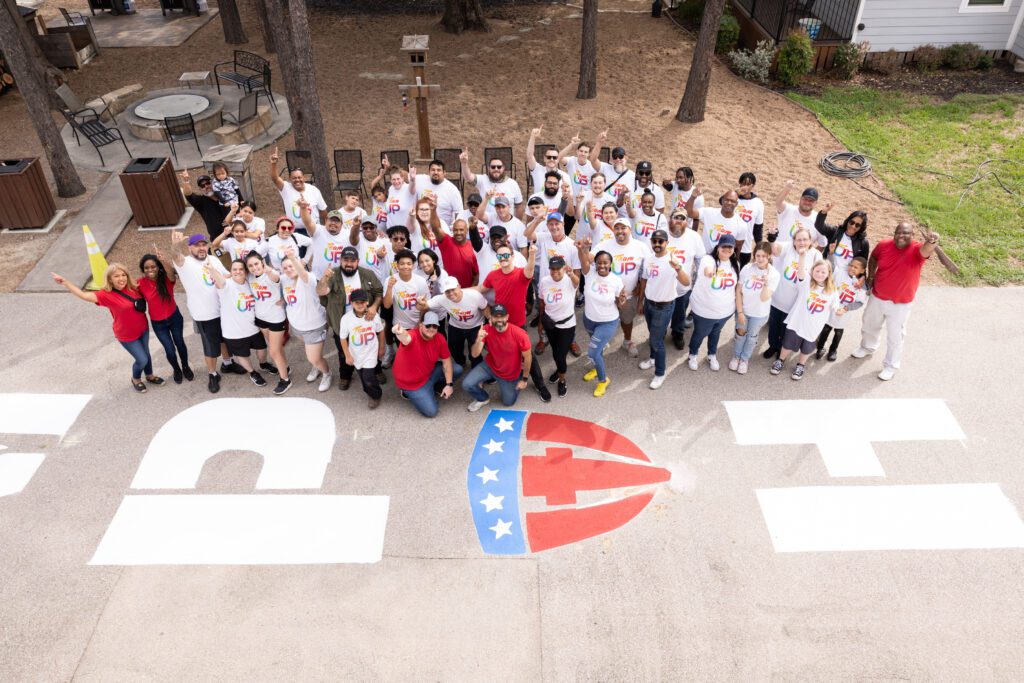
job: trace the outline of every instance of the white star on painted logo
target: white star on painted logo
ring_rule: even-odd
[[[499,470],[492,470],[484,466],[483,471],[475,475],[480,477],[482,484],[486,484],[489,481],[498,481],[498,476]]]
[[[495,526],[489,527],[489,529],[495,532],[495,541],[505,535],[512,535],[511,529],[512,523],[511,521],[505,522],[499,518]]]
[[[503,502],[504,496],[496,496],[489,492],[487,498],[479,502],[485,506],[486,511],[490,512],[496,509],[501,510],[503,509]]]
[[[503,442],[498,442],[492,439],[488,443],[483,445],[483,448],[487,449],[489,455],[492,455],[496,452],[503,452]]]
[[[496,424],[500,434],[506,431],[510,431],[513,429],[514,423],[513,421],[507,420],[501,417]]]

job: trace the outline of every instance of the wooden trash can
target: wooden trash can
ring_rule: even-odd
[[[39,158],[27,158],[11,160],[0,160],[0,227],[14,229],[36,229],[44,227],[53,217],[56,211],[56,206]]]
[[[177,224],[185,211],[185,202],[172,165],[167,158],[166,157],[131,159],[119,176],[130,206],[139,225],[143,227],[169,227]]]

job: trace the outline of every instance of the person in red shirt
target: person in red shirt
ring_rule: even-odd
[[[181,384],[183,379],[194,380],[194,374],[188,364],[188,353],[183,334],[183,319],[174,299],[175,276],[168,274],[174,270],[168,268],[162,253],[158,248],[156,254],[145,254],[140,260],[139,265],[144,277],[138,281],[138,289],[147,302],[148,312],[154,333],[163,347],[168,361],[173,370],[174,383]]]
[[[455,277],[458,281],[460,286],[464,288],[476,285],[479,277],[479,268],[475,250],[468,238],[468,225],[464,219],[458,218],[451,225],[452,234],[450,236],[444,232],[440,223],[431,223],[431,228],[434,234],[447,273]]]
[[[864,358],[872,354],[879,346],[883,327],[887,336],[887,347],[882,369],[877,376],[882,381],[891,380],[899,367],[905,333],[905,327],[920,281],[922,266],[938,247],[939,235],[929,230],[925,234],[925,243],[913,241],[914,229],[909,223],[903,222],[897,225],[893,238],[881,241],[872,251],[869,258],[867,284],[870,290],[870,296],[863,315],[861,344],[852,353],[853,358]]]
[[[483,387],[484,382],[495,379],[500,389],[502,403],[506,406],[515,405],[520,391],[526,388],[532,365],[531,340],[524,329],[510,324],[509,313],[502,304],[495,304],[491,309],[491,323],[482,327],[471,350],[473,357],[481,356],[485,347],[488,352],[484,362],[479,364],[467,374],[462,383],[463,389],[474,399],[468,406],[469,412],[475,412],[491,401]]]
[[[164,380],[154,375],[148,344],[149,338],[149,325],[145,313],[146,308],[144,299],[125,266],[115,262],[110,264],[105,272],[103,289],[95,292],[86,292],[56,273],[50,273],[56,283],[63,286],[81,300],[108,308],[113,318],[112,326],[115,337],[133,358],[131,386],[139,393],[146,393],[146,385],[141,380],[144,372],[148,383],[158,386],[164,384]],[[140,304],[143,310],[138,310]]]
[[[429,311],[424,314],[416,329],[406,330],[398,323],[391,329],[400,344],[392,368],[395,385],[401,390],[402,397],[410,400],[419,412],[426,417],[435,417],[438,411],[437,395],[446,400],[453,394],[454,381],[461,375],[463,368],[452,361],[446,341],[438,332],[440,321],[436,313]],[[443,376],[443,388],[439,388]]]

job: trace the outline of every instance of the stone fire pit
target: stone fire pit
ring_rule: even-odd
[[[159,142],[166,140],[164,118],[189,114],[193,116],[197,135],[201,136],[212,132],[221,125],[221,114],[224,103],[223,98],[214,93],[205,91],[200,94],[193,90],[177,88],[152,91],[125,111],[124,121],[134,136],[149,141]]]

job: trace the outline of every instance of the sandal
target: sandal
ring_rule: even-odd
[[[156,376],[146,377],[146,381],[156,386],[161,386],[166,382],[163,378]]]
[[[138,393],[146,393],[147,389],[145,385],[141,380],[137,381],[132,379],[132,385]]]

